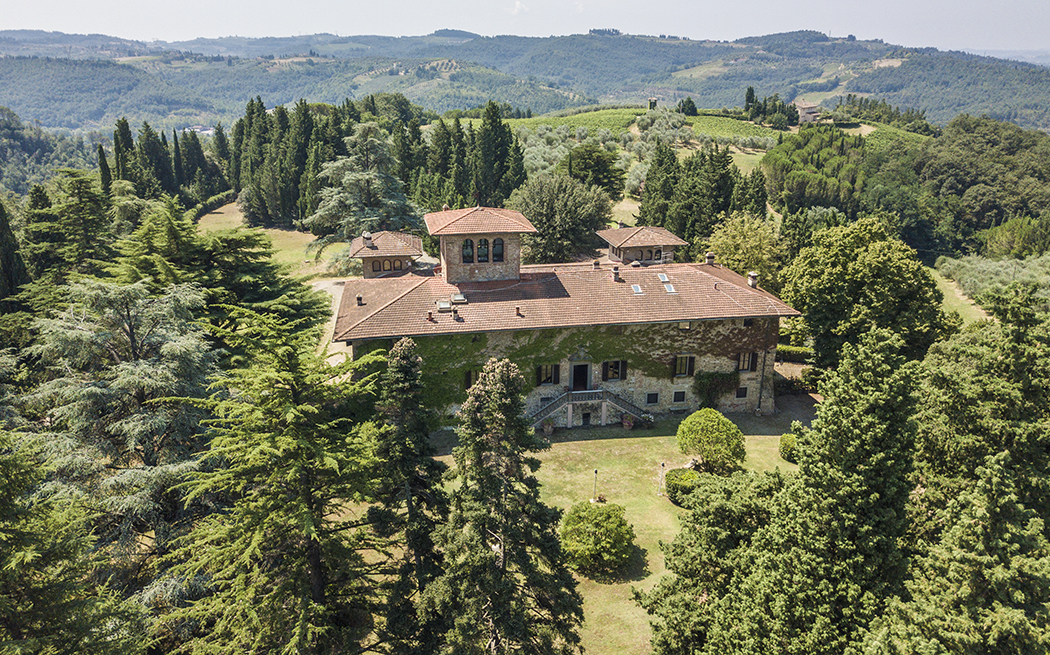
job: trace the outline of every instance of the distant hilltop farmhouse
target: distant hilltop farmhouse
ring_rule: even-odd
[[[537,231],[523,214],[507,209],[477,207],[426,214],[427,231],[440,240],[440,264],[429,271],[411,264],[422,252],[419,238],[391,232],[364,235],[351,243],[351,254],[363,261],[364,278],[345,282],[333,339],[348,344],[353,358],[408,335],[420,346],[428,395],[441,406],[453,407],[461,401],[489,357],[506,357],[515,362],[534,384],[526,399],[529,420],[535,425],[548,419],[561,427],[609,424],[628,416],[692,411],[699,403],[697,373],[713,373],[736,382],[715,400],[721,411],[774,412],[773,365],[781,318],[800,314],[758,286],[757,274],[744,277],[717,264],[710,252],[704,263],[674,263],[675,248],[687,244],[663,228],[635,227],[599,231],[609,245],[607,261],[542,265],[521,265],[521,235]]]

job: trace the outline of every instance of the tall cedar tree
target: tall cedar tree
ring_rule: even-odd
[[[525,379],[510,361],[492,359],[486,364],[460,410],[459,446],[452,451],[456,462],[454,476],[461,484],[453,493],[449,522],[435,533],[435,541],[445,557],[444,573],[427,587],[423,600],[428,616],[450,617],[454,623],[445,635],[442,653],[465,655],[518,653],[529,655],[580,653],[578,629],[583,619],[582,603],[557,535],[560,511],[539,501],[539,483],[534,475],[540,462],[529,454],[550,448],[530,427],[523,416]]]
[[[905,600],[895,600],[873,625],[864,645],[864,655],[923,655],[933,653],[969,655],[1034,655],[1047,653],[1050,628],[1050,545],[1044,533],[1044,519],[1020,503],[1012,472],[1013,458],[1005,451],[990,458],[976,470],[976,485],[954,500],[947,514],[949,524],[941,540],[914,565]]]
[[[519,211],[528,217],[539,232],[523,239],[522,257],[525,263],[547,263],[572,261],[581,256],[592,256],[599,245],[595,232],[606,228],[611,218],[611,203],[607,194],[599,187],[586,185],[565,175],[541,174],[532,178],[513,193],[506,206]]]
[[[96,653],[100,655],[119,655],[141,653],[145,650],[145,628],[142,616],[131,603],[124,601],[104,585],[89,585],[91,569],[98,557],[92,554],[94,543],[90,530],[90,518],[79,504],[43,496],[38,493],[43,480],[43,463],[29,460],[12,435],[0,429],[0,544],[0,648],[6,653]]]
[[[812,246],[805,248],[784,272],[784,299],[803,314],[805,325],[813,339],[814,357],[817,364],[826,368],[834,365],[844,344],[857,343],[863,334],[875,328],[888,328],[904,339],[906,356],[912,359],[922,358],[932,343],[953,329],[953,325],[941,308],[942,296],[928,270],[920,263],[912,249],[891,234],[877,217],[866,217],[846,227],[826,229],[814,235]]]
[[[196,473],[186,485],[189,502],[213,496],[228,498],[232,506],[199,522],[174,555],[176,577],[205,580],[209,592],[191,605],[178,608],[157,628],[160,637],[188,622],[209,627],[185,646],[190,653],[226,652],[304,654],[356,652],[369,629],[375,591],[361,550],[376,547],[352,516],[351,504],[368,499],[369,471],[374,465],[368,444],[361,434],[360,403],[374,391],[375,375],[363,375],[363,370],[381,359],[373,354],[332,367],[316,350],[318,331],[241,309],[229,308],[242,326],[236,331],[217,331],[224,340],[253,353],[251,366],[235,370],[222,379],[209,405],[215,415],[207,458],[216,468]]]
[[[125,285],[86,281],[65,289],[70,308],[54,319],[38,319],[39,341],[30,351],[48,367],[48,379],[24,400],[38,422],[33,441],[43,449],[51,464],[50,485],[101,510],[94,523],[99,544],[110,553],[115,582],[133,588],[145,582],[135,577],[147,572],[149,557],[163,553],[194,510],[183,505],[184,494],[174,488],[194,466],[193,456],[204,448],[199,422],[206,416],[202,410],[176,398],[204,398],[208,378],[213,372],[214,352],[193,320],[204,302],[195,288],[172,286],[161,296],[151,296],[145,284]]]
[[[841,655],[858,641],[864,629],[883,611],[887,599],[901,592],[908,564],[900,544],[907,527],[905,508],[912,487],[908,478],[913,460],[916,363],[905,361],[902,339],[884,330],[867,333],[858,347],[845,346],[840,367],[820,386],[824,397],[811,430],[796,424],[800,455],[798,476],[775,498],[769,524],[756,533],[750,553],[752,565],[746,577],[739,578],[715,610],[717,615],[705,652],[717,653]]]
[[[303,222],[317,238],[316,245],[319,252],[333,243],[350,241],[365,231],[398,230],[421,232],[421,220],[418,212],[405,196],[400,182],[393,174],[396,162],[391,153],[389,141],[377,124],[372,122],[358,124],[353,136],[345,139],[349,155],[324,164],[321,176],[326,182],[317,211]]]
[[[381,536],[394,538],[398,554],[395,560],[396,576],[388,596],[385,613],[385,640],[389,641],[393,652],[406,655],[413,653],[428,654],[436,652],[446,622],[443,617],[433,617],[421,622],[417,609],[419,596],[441,571],[442,560],[433,543],[433,532],[447,520],[449,508],[447,496],[441,486],[445,465],[435,459],[429,436],[435,418],[434,412],[424,404],[421,360],[411,339],[405,338],[398,341],[388,353],[386,369],[380,378],[380,398],[376,408],[384,423],[377,433],[376,455],[379,467],[376,494],[380,504],[368,514]]]

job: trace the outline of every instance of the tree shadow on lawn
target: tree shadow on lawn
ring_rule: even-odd
[[[614,585],[630,582],[640,582],[651,575],[648,559],[648,550],[634,543],[629,559],[624,567],[619,571],[608,573],[589,573],[585,575],[588,579],[600,584]]]
[[[547,439],[551,444],[620,439],[675,436],[678,424],[687,414],[683,414],[679,417],[657,421],[652,428],[643,428],[625,429],[619,424],[600,426],[579,427],[571,429],[559,428]],[[443,456],[451,454],[453,448],[458,445],[458,438],[454,429],[446,428],[431,433],[430,438],[431,445],[436,449],[436,456]]]

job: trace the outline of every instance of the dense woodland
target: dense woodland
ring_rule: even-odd
[[[229,37],[172,43],[130,41],[111,37],[10,30],[0,32],[0,76],[0,102],[29,122],[39,121],[44,126],[86,130],[103,129],[122,116],[165,130],[234,121],[247,101],[259,95],[271,105],[291,104],[300,98],[330,104],[378,93],[400,93],[420,105],[439,112],[478,106],[491,99],[543,113],[597,102],[620,103],[655,97],[669,108],[689,96],[702,108],[737,107],[749,85],[786,102],[815,93],[830,96],[822,103],[832,109],[847,94],[873,95],[895,105],[914,108],[934,124],[943,125],[960,113],[990,116],[1032,128],[1046,129],[1050,124],[1044,99],[1050,90],[1050,73],[1045,67],[953,52],[898,47],[878,40],[830,37],[817,31],[798,31],[723,42],[601,32],[544,38],[505,35],[488,37],[452,30],[416,37],[310,35],[298,37],[252,39]]]
[[[1050,642],[1050,457],[1050,333],[1048,136],[991,118],[960,115],[936,130],[921,111],[851,98],[837,109],[844,121],[886,121],[868,135],[825,124],[780,134],[755,170],[744,175],[732,161],[737,141],[698,136],[685,111],[636,112],[631,130],[509,123],[522,109],[490,102],[467,114],[438,115],[397,94],[370,94],[352,101],[266,105],[260,94],[210,137],[119,119],[94,148],[26,125],[8,112],[3,134],[8,198],[0,202],[0,447],[0,644],[14,652],[578,653],[584,604],[577,577],[607,575],[630,550],[607,545],[582,550],[576,522],[585,518],[631,542],[621,512],[562,514],[544,503],[536,472],[545,443],[521,416],[525,380],[512,364],[493,360],[482,371],[459,415],[452,468],[435,461],[430,434],[449,417],[426,403],[415,346],[409,340],[351,362],[331,364],[317,348],[331,302],[275,265],[267,237],[251,227],[201,233],[194,221],[215,205],[238,201],[249,224],[310,231],[317,251],[346,242],[367,230],[398,229],[422,234],[423,212],[478,204],[520,208],[540,230],[523,245],[526,262],[553,262],[594,256],[593,230],[610,225],[612,203],[624,194],[637,197],[639,223],[665,227],[689,242],[685,260],[716,252],[720,263],[742,273],[752,270],[804,316],[782,326],[782,342],[809,358],[806,379],[824,396],[812,426],[797,425],[780,442],[797,473],[748,473],[731,463],[695,471],[672,495],[686,510],[679,535],[663,547],[669,574],[635,600],[651,614],[654,653],[1042,653]],[[937,263],[995,318],[965,326],[947,310],[927,266]],[[783,107],[775,90],[761,100],[751,90],[740,118],[770,123]],[[856,46],[787,37],[762,44],[777,57],[822,43],[847,55]]]

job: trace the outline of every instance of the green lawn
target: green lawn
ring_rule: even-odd
[[[675,438],[677,421],[665,420],[646,430],[611,427],[555,431],[550,450],[539,454],[542,464],[537,475],[542,484],[541,494],[545,502],[564,510],[592,496],[597,468],[597,491],[609,501],[625,506],[627,520],[633,525],[639,550],[634,564],[623,581],[600,583],[580,577],[579,589],[584,598],[585,621],[581,634],[587,655],[638,655],[650,652],[649,641],[650,631],[647,614],[633,599],[632,589],[649,590],[666,571],[659,541],[672,541],[679,530],[678,517],[685,512],[658,493],[661,467],[665,470],[685,465],[691,459],[678,450]],[[802,396],[777,399],[783,410],[776,417],[730,416],[746,434],[748,455],[745,467],[752,470],[797,469],[779,457],[779,435],[789,429],[792,420],[809,420],[813,405]],[[445,454],[440,458],[452,466],[451,456]],[[451,445],[447,440],[442,451],[447,453]]]
[[[340,247],[333,247],[326,251],[320,262],[315,261],[313,253],[307,254],[306,248],[314,239],[312,234],[290,230],[255,228],[266,234],[271,240],[274,251],[273,260],[286,267],[292,275],[324,275],[327,261]],[[205,215],[198,221],[198,230],[205,232],[245,226],[243,216],[236,204],[231,203]]]
[[[964,325],[989,318],[989,315],[969,298],[963,294],[955,282],[946,278],[936,269],[928,268],[944,298],[942,305],[945,311],[957,311],[962,318]]]

